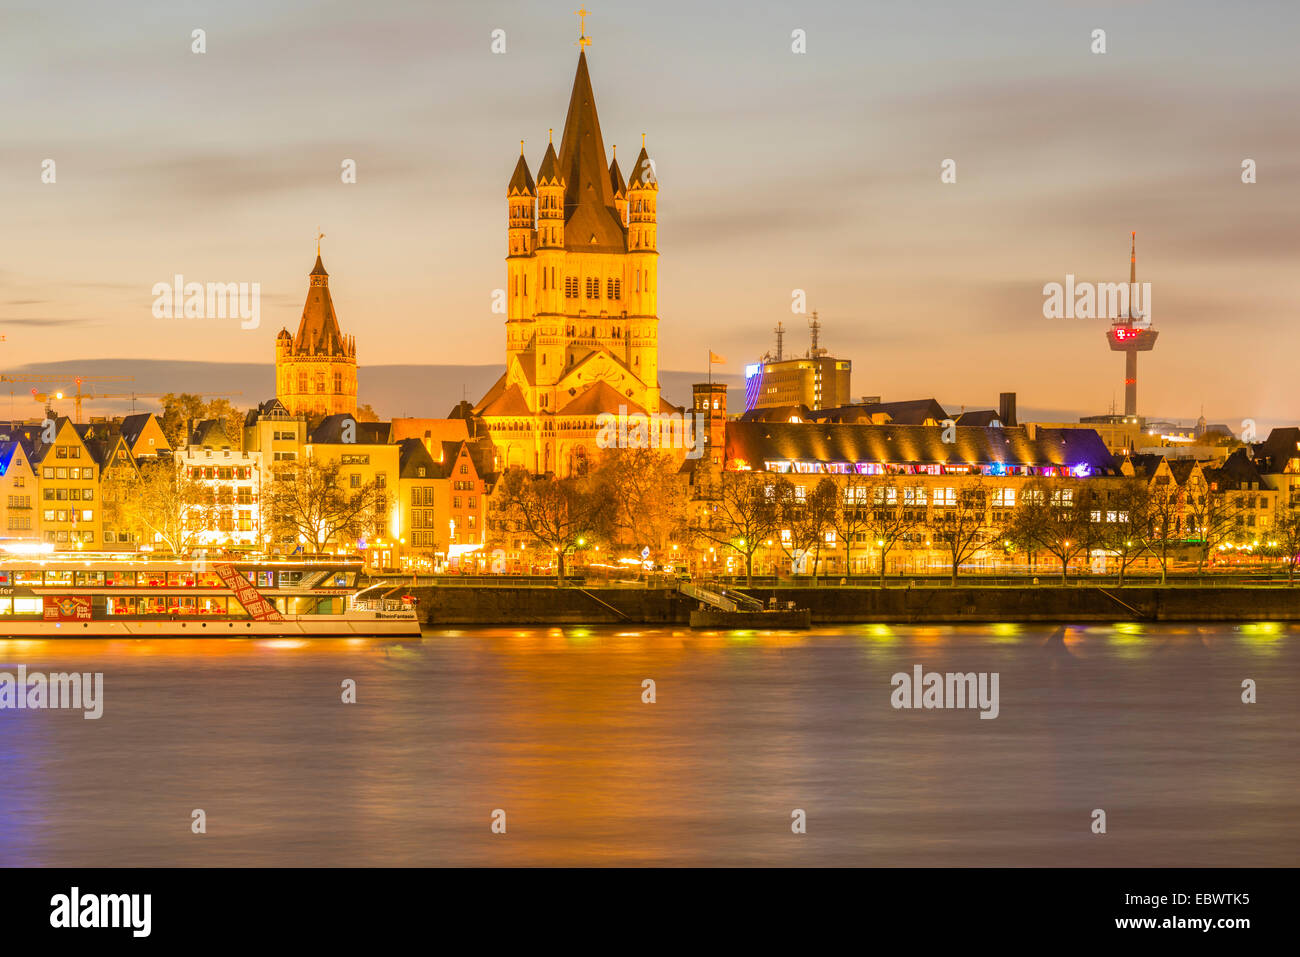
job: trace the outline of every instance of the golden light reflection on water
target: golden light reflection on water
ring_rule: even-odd
[[[1129,864],[1286,863],[1300,844],[1299,779],[1289,753],[1300,711],[1295,629],[1274,624],[1170,626],[1139,624],[1061,626],[993,624],[982,626],[858,625],[789,633],[569,626],[429,631],[422,639],[277,639],[0,640],[0,661],[105,672],[105,716],[100,722],[0,714],[0,744],[11,757],[0,802],[0,863],[83,864],[919,864]],[[970,720],[974,713],[898,712],[889,706],[890,676],[919,664],[932,670],[999,671],[1002,709],[997,721]],[[1075,842],[1060,809],[1091,805],[1099,791],[1125,812],[1125,842]],[[223,839],[197,848],[167,823],[172,810],[201,802],[220,809]],[[1252,710],[1239,702],[1238,674],[1269,688],[1268,703]],[[791,841],[788,817],[793,806],[809,810],[809,834]],[[507,810],[508,836],[490,834],[489,814]],[[357,705],[339,703],[341,679],[356,680]],[[1197,794],[1195,815],[1183,797]]]

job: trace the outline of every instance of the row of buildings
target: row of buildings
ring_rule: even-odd
[[[152,412],[79,425],[64,417],[0,424],[0,542],[8,551],[112,551],[163,550],[162,540],[128,521],[121,499],[132,495],[142,470],[161,461],[173,464],[182,476],[206,490],[205,506],[182,509],[182,536],[194,552],[287,554],[303,549],[305,541],[278,533],[266,493],[289,464],[311,458],[336,463],[344,492],[373,483],[382,493],[375,535],[331,544],[329,549],[362,554],[377,568],[443,567],[483,548],[488,492],[496,477],[492,445],[474,434],[471,418],[401,419],[386,423],[362,422],[343,412],[316,419],[292,412],[277,398],[248,412],[241,433],[231,437],[232,426],[217,418],[190,423],[185,441],[173,448]]]

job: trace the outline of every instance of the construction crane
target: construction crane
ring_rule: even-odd
[[[82,403],[103,399],[131,399],[131,411],[135,412],[135,399],[159,399],[167,395],[174,395],[178,393],[82,393],[82,383],[99,378],[115,381],[133,381],[135,376],[77,376],[73,381],[78,390],[71,394],[76,412],[77,425],[81,424],[82,414]],[[38,389],[31,389],[31,398],[47,406],[51,400],[68,399],[70,395],[57,390],[44,393]],[[0,376],[0,382],[66,381],[66,376]],[[200,399],[228,398],[244,393],[186,393]]]
[[[134,381],[134,376],[126,375],[94,375],[92,376],[79,376],[72,378],[77,390],[73,395],[76,412],[76,422],[81,423],[81,403],[85,397],[81,389],[83,382],[127,382]],[[57,383],[68,382],[68,375],[20,375],[16,376],[0,375],[0,382],[34,382]],[[37,389],[32,388],[33,397],[39,397],[39,401],[45,401],[51,396],[60,399],[64,398],[64,393],[60,391],[46,394],[39,393]]]
[[[75,421],[81,424],[81,403],[85,401],[130,399],[132,403],[131,412],[135,411],[135,399],[159,398],[169,395],[177,395],[177,393],[143,392],[119,393],[77,393],[73,396],[76,410]],[[51,400],[61,400],[67,397],[62,392],[42,393],[33,387],[32,392],[33,399],[48,406]],[[185,393],[201,399],[240,396],[243,392],[221,392],[219,393]]]

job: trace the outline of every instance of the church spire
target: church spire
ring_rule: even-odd
[[[342,355],[350,353],[351,345],[342,335],[334,309],[328,283],[329,275],[324,266],[318,249],[315,265],[310,274],[310,284],[298,331],[293,341],[293,353],[299,355]]]
[[[615,204],[596,105],[584,49],[580,54],[573,85],[558,158],[560,172],[565,181],[564,209],[566,224],[566,248],[597,252],[622,252],[626,247],[623,228]]]

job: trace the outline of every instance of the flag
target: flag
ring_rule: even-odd
[[[709,359],[711,364],[725,364],[726,359],[716,354],[710,350],[709,353]]]

